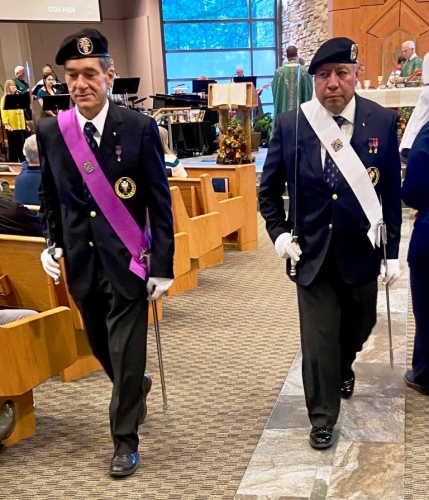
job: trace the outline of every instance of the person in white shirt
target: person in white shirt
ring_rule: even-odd
[[[171,171],[171,177],[180,177],[185,178],[188,176],[186,171],[183,165],[178,158],[174,154],[169,147],[168,140],[168,130],[162,127],[159,127],[159,131],[164,151],[165,165],[167,169]]]

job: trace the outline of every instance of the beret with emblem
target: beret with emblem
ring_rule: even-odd
[[[343,63],[352,64],[357,62],[358,46],[351,39],[344,37],[336,37],[329,40],[322,44],[316,52],[312,60],[308,69],[309,74],[314,75],[317,69],[322,65],[328,63]]]
[[[55,61],[57,65],[63,65],[67,59],[77,59],[91,57],[109,57],[108,48],[108,40],[98,30],[86,28],[72,35],[70,35],[64,39],[56,56]]]

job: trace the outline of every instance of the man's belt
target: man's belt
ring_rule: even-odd
[[[95,201],[117,235],[132,255],[129,269],[143,280],[147,279],[148,271],[148,257],[150,251],[148,237],[141,229],[122,202],[116,195],[112,187],[103,172],[93,152],[87,142],[78,122],[75,109],[70,109],[58,115],[58,124],[66,144],[86,185]]]

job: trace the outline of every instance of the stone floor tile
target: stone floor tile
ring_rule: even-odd
[[[404,422],[405,402],[405,398],[369,398],[356,396],[345,402],[343,406],[343,416],[340,433],[340,439],[347,441],[395,442],[400,443],[404,442]]]
[[[405,386],[403,381],[404,369],[400,366],[395,366],[393,372],[388,363],[356,363],[354,365],[356,380],[354,395],[358,396],[373,397],[387,397],[389,398],[404,397],[405,391]]]
[[[403,500],[404,496],[403,484],[404,466],[404,445],[396,443],[348,442],[338,442],[334,464],[327,496],[327,500]]]

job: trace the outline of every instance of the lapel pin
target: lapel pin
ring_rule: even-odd
[[[117,134],[114,130],[113,135],[114,136],[118,135]]]
[[[365,127],[367,125],[364,123],[362,123],[362,126]]]
[[[121,160],[121,158],[122,150],[120,145],[119,145],[115,147],[115,152],[117,156],[117,161],[120,162]]]

